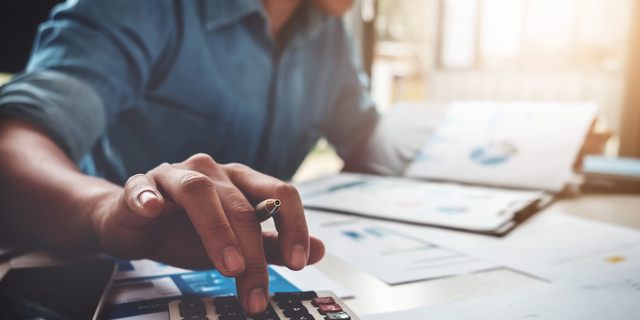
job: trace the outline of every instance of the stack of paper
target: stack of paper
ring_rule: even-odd
[[[448,183],[434,183],[398,178],[343,173],[298,186],[305,207],[313,209],[337,211],[377,218],[487,233],[499,233],[512,227],[516,216],[528,207],[535,206],[537,201],[544,195],[539,191],[508,190],[491,188],[467,186]]]
[[[439,183],[407,179],[343,174],[299,185],[305,207],[354,214],[383,219],[428,225],[502,236],[539,208],[537,203],[546,198],[542,191],[558,192],[563,188],[597,111],[595,103],[467,101],[454,103],[406,170],[405,177],[445,181],[450,183]],[[490,188],[451,184],[452,181],[494,187]]]

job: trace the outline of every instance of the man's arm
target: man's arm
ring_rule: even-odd
[[[263,311],[266,306],[268,287],[267,262],[286,266],[295,271],[318,261],[325,252],[320,240],[309,238],[301,201],[295,188],[274,178],[259,173],[239,164],[220,165],[206,155],[196,155],[179,164],[163,164],[147,173],[131,177],[123,189],[104,180],[82,175],[59,147],[36,127],[24,121],[5,119],[0,122],[0,198],[0,232],[24,236],[63,250],[96,251],[103,249],[114,256],[129,259],[148,258],[186,268],[210,268],[214,266],[225,276],[237,278],[238,293],[244,309],[251,313]],[[258,202],[271,197],[280,198],[283,204],[275,220],[279,233],[262,234],[260,224],[253,208]]]
[[[83,175],[61,149],[37,127],[22,120],[6,119],[0,122],[0,183],[2,187],[0,194],[0,233],[15,236],[26,236],[32,240],[68,250],[81,251],[99,251],[99,245],[94,235],[91,216],[95,206],[103,199],[121,192],[121,188],[104,180]]]

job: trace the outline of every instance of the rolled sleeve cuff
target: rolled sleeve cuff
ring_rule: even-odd
[[[49,70],[44,70],[16,77],[15,79],[0,88],[0,118],[9,117],[16,118],[30,122],[42,128],[67,154],[77,164],[83,156],[89,152],[97,140],[103,133],[106,127],[106,114],[103,103],[96,91],[89,85],[76,78],[60,72]]]

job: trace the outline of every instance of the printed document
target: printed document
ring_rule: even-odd
[[[377,223],[364,219],[307,210],[307,221],[312,235],[321,239],[324,243],[328,252],[340,259],[384,281],[390,285],[468,273],[497,268],[496,265],[473,256],[415,237],[404,234],[393,229],[385,227],[382,223]]]
[[[551,282],[563,280],[575,275],[577,269],[582,273],[606,273],[620,266],[630,265],[640,260],[640,231],[626,227],[595,221],[566,214],[560,211],[546,210],[535,215],[506,236],[499,238],[475,234],[455,232],[436,228],[419,227],[396,223],[384,223],[385,227],[392,228],[398,232],[427,241],[444,245],[460,252],[469,253],[484,260]]]
[[[532,101],[510,102],[482,101],[462,101],[454,102],[436,130],[432,133],[405,172],[405,176],[430,179],[462,182],[476,184],[541,190],[557,192],[563,188],[567,179],[572,171],[572,166],[580,150],[597,112],[597,104],[589,102],[536,102]]]
[[[536,191],[526,191],[467,186],[449,183],[436,183],[399,178],[342,173],[337,175],[306,183],[300,186],[299,190],[305,207],[314,209],[329,210],[352,213],[370,217],[483,232],[495,232],[513,223],[514,216],[525,208],[531,205],[541,197],[543,193]]]
[[[460,320],[493,319],[499,320],[528,319],[561,320],[571,319],[592,320],[611,319],[628,320],[637,319],[640,313],[640,264],[634,267],[621,269],[611,273],[597,274],[589,274],[558,283],[542,285],[527,289],[471,299],[391,313],[366,315],[360,317],[364,320],[403,319],[420,319],[441,320],[456,319]]]

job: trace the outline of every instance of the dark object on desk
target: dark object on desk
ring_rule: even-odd
[[[115,260],[99,259],[92,259],[69,264],[53,266],[21,268],[11,269],[0,282],[0,319],[23,320],[43,319],[50,320],[65,320],[69,319],[88,320],[97,319],[100,310],[106,298],[106,294],[116,270],[116,264]]]
[[[623,193],[640,193],[640,159],[630,158],[608,158],[601,156],[586,156],[583,163],[582,172],[585,180],[581,188],[581,192],[600,192]]]

